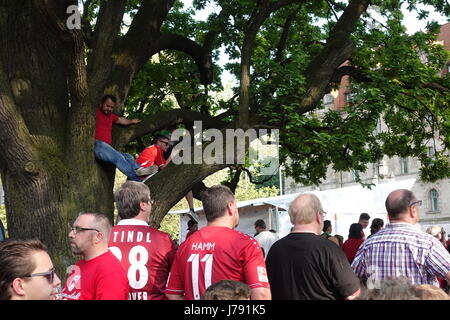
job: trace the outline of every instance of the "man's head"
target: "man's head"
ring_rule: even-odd
[[[420,219],[419,214],[419,208],[418,208],[421,204],[421,200],[417,200],[415,196],[411,191],[404,189],[398,189],[390,193],[387,198],[385,204],[387,212],[391,221],[401,221],[413,224],[417,223]]]
[[[213,284],[206,289],[202,296],[202,300],[250,300],[250,291],[249,286],[243,283],[233,280],[222,280]]]
[[[374,234],[383,228],[384,225],[384,221],[383,220],[379,218],[376,218],[372,220],[372,223],[370,228],[371,232],[371,234]]]
[[[188,229],[190,232],[194,232],[198,230],[198,223],[194,220],[192,219],[188,221],[187,226],[188,224]]]
[[[157,135],[155,139],[155,145],[163,151],[165,151],[169,148],[170,144],[170,139],[166,136],[161,135]]]
[[[359,223],[352,223],[349,229],[349,234],[348,238],[351,239],[359,239],[363,238],[363,226]]]
[[[116,191],[114,195],[117,209],[122,220],[123,219],[127,219],[136,218],[148,222],[152,206],[152,203],[148,186],[142,183],[133,181],[127,181]]]
[[[255,221],[254,226],[255,229],[257,233],[259,233],[265,231],[267,227],[266,228],[266,224],[263,219],[259,219]]]
[[[362,225],[364,230],[365,229],[365,227],[366,229],[369,224],[370,217],[369,214],[365,213],[361,213],[359,219],[358,223]]]
[[[313,229],[316,234],[320,234],[322,230],[323,226],[323,220],[325,213],[322,208],[321,202],[317,196],[313,194],[303,194],[295,198],[291,204],[288,211],[290,218],[291,222],[295,227],[308,225]]]
[[[203,208],[205,213],[206,218],[209,223],[214,221],[218,219],[224,219],[226,220],[235,227],[239,221],[239,216],[235,198],[232,192],[228,187],[221,185],[216,185],[209,188],[203,192],[202,197]]]
[[[116,97],[108,94],[108,95],[103,96],[100,103],[100,110],[106,115],[107,115],[111,114],[115,105],[116,101]]]
[[[71,245],[71,249],[74,254],[81,255],[86,259],[88,259],[92,256],[96,256],[98,252],[104,251],[108,246],[109,237],[112,226],[110,221],[107,216],[101,213],[87,212],[81,212],[73,224],[69,233],[69,237]]]
[[[330,233],[331,235],[332,229],[332,225],[330,220],[325,220],[324,222],[322,231],[325,232]]]
[[[56,288],[62,283],[54,271],[53,264],[48,254],[45,246],[38,240],[33,239],[29,240],[24,240],[10,239],[0,243],[0,300],[20,299],[27,300],[50,300],[54,298],[56,293]]]

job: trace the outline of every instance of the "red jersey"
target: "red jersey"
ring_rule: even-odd
[[[349,262],[350,263],[352,263],[358,250],[361,245],[365,240],[364,239],[360,239],[350,238],[343,243],[343,247],[342,248],[344,251],[346,255]]]
[[[158,166],[162,165],[166,163],[166,159],[164,157],[162,149],[161,149],[155,145],[152,145],[152,146],[145,148],[139,155],[136,160],[137,163],[142,167],[148,167],[152,165],[156,165]]]
[[[130,288],[129,300],[163,300],[167,299],[164,292],[169,272],[174,259],[176,250],[175,245],[169,235],[156,229],[149,227],[145,222],[135,219],[125,219],[120,221],[118,225],[113,227],[110,237],[109,243],[110,249],[122,263],[128,274],[128,280]]]
[[[236,280],[247,284],[251,289],[261,287],[269,288],[265,262],[261,249],[254,238],[226,227],[206,226],[192,234],[189,238],[180,245],[173,264],[165,293],[183,295],[185,300],[198,300],[206,289],[212,284],[225,279]]]
[[[129,288],[126,273],[123,267],[116,257],[109,251],[88,261],[81,260],[75,264],[72,268],[61,295],[63,300],[127,300]]]
[[[112,142],[112,133],[111,135],[112,128],[112,124],[117,122],[117,121],[119,117],[116,115],[112,113],[106,115],[99,109],[101,108],[96,108],[96,126],[95,139],[98,140],[111,144]]]

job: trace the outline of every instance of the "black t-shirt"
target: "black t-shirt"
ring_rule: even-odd
[[[353,271],[342,249],[330,240],[311,233],[292,233],[274,243],[269,251],[266,261],[268,276],[272,294],[272,299],[277,300],[285,299],[294,300],[332,300],[343,299],[355,293],[360,286],[359,280]]]

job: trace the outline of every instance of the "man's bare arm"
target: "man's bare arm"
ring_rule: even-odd
[[[121,117],[120,116],[116,122],[116,124],[118,124],[126,126],[139,123],[142,120],[138,119],[128,119]]]
[[[266,288],[260,287],[258,288],[254,288],[250,290],[250,299],[253,300],[271,300],[271,292],[269,288]]]

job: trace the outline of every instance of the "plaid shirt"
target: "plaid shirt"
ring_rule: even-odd
[[[438,285],[436,277],[445,278],[450,269],[450,255],[441,243],[434,237],[421,231],[411,224],[405,223],[391,223],[386,226],[386,228],[378,232],[362,244],[358,251],[352,264],[353,269],[358,277],[369,279],[367,284],[370,289],[370,282],[376,287],[378,281],[388,277],[407,276],[413,284],[427,284]]]

